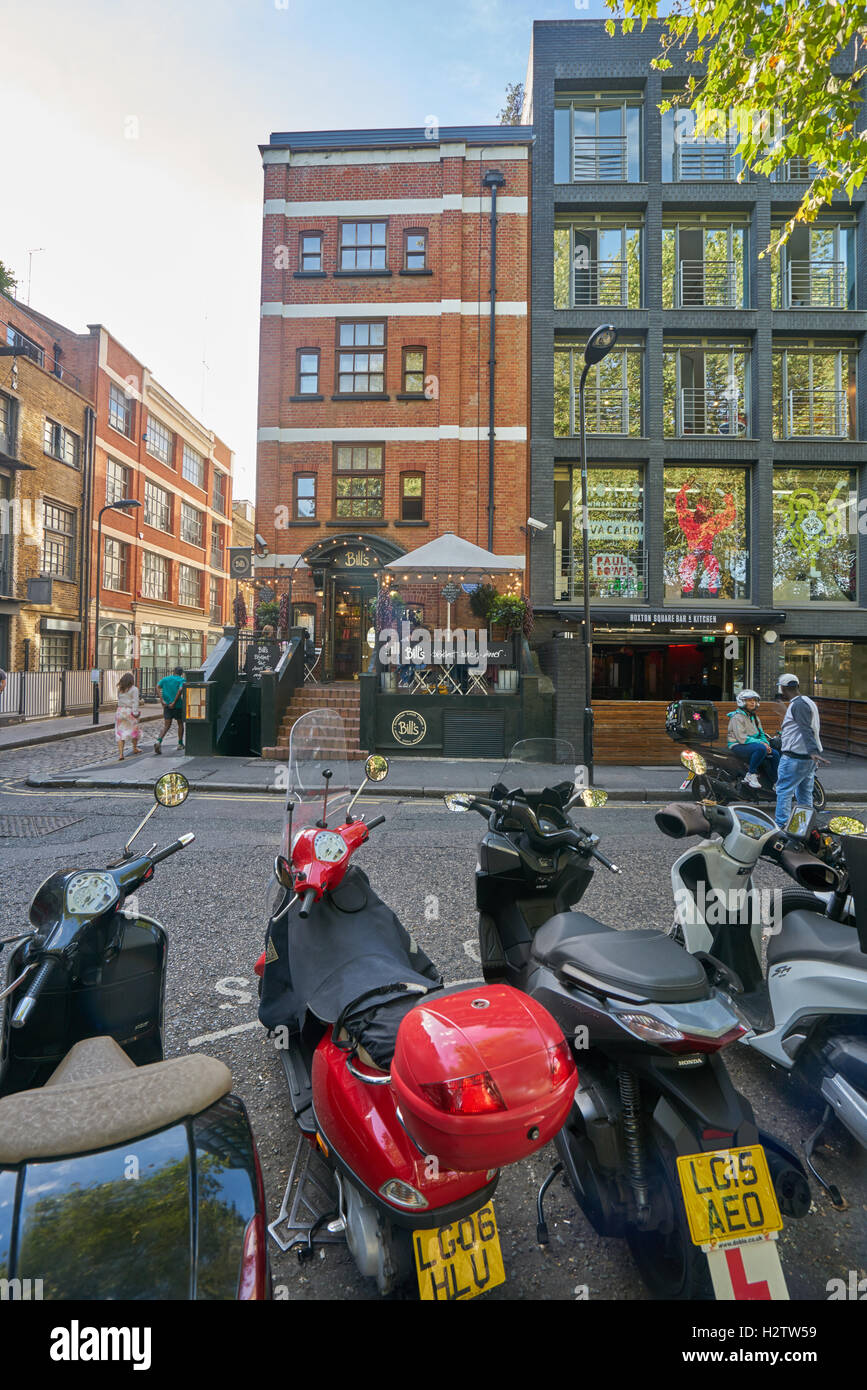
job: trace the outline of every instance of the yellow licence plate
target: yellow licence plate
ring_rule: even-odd
[[[782,1229],[782,1221],[764,1151],[760,1144],[746,1147],[698,1154],[677,1158],[678,1172],[693,1242],[697,1245],[744,1240]]]
[[[470,1299],[506,1281],[498,1232],[492,1202],[472,1215],[445,1227],[415,1232],[412,1240],[421,1300],[430,1301],[452,1301]]]

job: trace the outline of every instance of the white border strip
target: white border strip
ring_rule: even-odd
[[[440,317],[445,314],[459,314],[476,317],[490,317],[490,301],[479,302],[455,300],[399,301],[384,299],[377,302],[356,303],[344,300],[329,303],[277,302],[264,302],[261,307],[261,317],[280,317],[287,319],[353,318]],[[527,301],[500,301],[496,304],[496,317],[513,316],[526,317],[528,310]]]
[[[288,218],[309,220],[318,217],[334,217],[358,219],[370,216],[410,215],[415,216],[436,216],[453,210],[469,214],[490,213],[491,197],[463,197],[459,194],[447,194],[440,198],[370,199],[329,200],[302,202],[293,202],[282,199],[266,199],[264,203],[264,216],[282,216]],[[497,214],[516,214],[526,216],[528,212],[528,197],[503,195],[497,199]]]
[[[471,162],[478,162],[484,159],[490,163],[493,159],[527,161],[528,157],[528,145],[492,145],[466,147],[465,142],[445,142],[441,145],[432,141],[424,145],[388,148],[331,150],[310,150],[266,149],[263,153],[263,165],[287,165],[304,167],[436,163],[445,158],[461,157]]]
[[[326,442],[389,442],[436,442],[444,440],[467,442],[488,441],[488,426],[461,427],[457,425],[442,425],[434,428],[390,427],[357,427],[337,428],[325,426],[321,427],[278,428],[262,427],[256,432],[260,443]],[[495,427],[495,441],[526,443],[527,431],[525,426],[501,427]]]

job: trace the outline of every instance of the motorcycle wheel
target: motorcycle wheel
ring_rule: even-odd
[[[815,810],[824,810],[826,803],[826,796],[824,788],[817,778],[814,782],[813,795],[813,806]]]
[[[672,1230],[667,1234],[630,1227],[626,1234],[627,1244],[642,1280],[654,1298],[662,1300],[709,1300],[714,1298],[708,1263],[704,1252],[692,1242],[679,1182],[673,1152],[656,1150],[654,1154],[648,1153],[651,1181],[665,1186],[673,1216]]]

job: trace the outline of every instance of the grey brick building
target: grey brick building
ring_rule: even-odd
[[[548,526],[530,541],[530,581],[542,666],[570,687],[570,704],[583,704],[583,665],[555,633],[581,634],[582,582],[577,388],[587,336],[601,322],[617,326],[618,346],[587,378],[586,401],[590,483],[591,613],[594,629],[594,699],[657,699],[699,692],[727,700],[745,683],[769,696],[781,670],[794,670],[815,694],[867,700],[867,447],[867,280],[864,190],[835,200],[810,230],[800,228],[781,255],[762,256],[773,229],[793,214],[806,185],[808,169],[797,161],[770,180],[753,175],[740,181],[730,133],[697,127],[688,112],[659,113],[659,104],[686,76],[686,67],[654,72],[659,26],[612,39],[599,20],[534,23],[524,119],[533,125],[531,515]]]

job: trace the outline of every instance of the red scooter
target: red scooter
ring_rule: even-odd
[[[312,1253],[316,1237],[345,1239],[359,1269],[385,1295],[415,1272],[422,1300],[467,1299],[503,1282],[505,1276],[492,1200],[501,1168],[530,1155],[554,1137],[568,1115],[577,1083],[576,1065],[561,1030],[545,1008],[510,986],[477,984],[446,990],[436,969],[374,890],[352,857],[386,817],[353,818],[352,809],[363,787],[388,775],[387,759],[371,756],[362,788],[351,798],[342,722],[334,711],[312,712],[294,724],[290,745],[289,786],[283,851],[274,862],[280,892],[269,921],[265,950],[255,968],[262,981],[259,1015],[277,1045],[302,1137],[280,1218],[269,1229],[283,1249],[296,1248],[302,1259]],[[334,1198],[309,1169],[313,1149],[331,1172]],[[289,1227],[288,1243],[279,1236],[281,1220]]]

